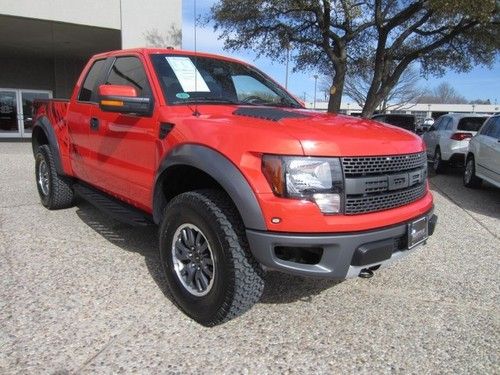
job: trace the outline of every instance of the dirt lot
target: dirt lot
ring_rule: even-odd
[[[436,232],[426,246],[393,267],[377,273],[369,280],[355,279],[339,283],[291,277],[269,272],[263,300],[241,318],[211,329],[201,327],[182,314],[164,295],[165,285],[156,256],[156,228],[134,229],[109,219],[84,202],[69,210],[48,211],[39,204],[33,174],[33,162],[29,143],[3,143],[0,150],[0,373],[110,373],[129,372],[152,373],[426,373],[475,374],[498,373],[500,340],[499,275],[500,233],[500,190],[489,186],[477,191],[464,189],[459,172],[431,178],[439,220]]]

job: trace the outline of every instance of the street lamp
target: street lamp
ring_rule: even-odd
[[[313,109],[316,109],[316,102],[317,86],[317,82],[318,76],[317,74],[313,76],[315,80],[314,89],[314,94]]]

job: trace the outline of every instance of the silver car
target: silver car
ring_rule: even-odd
[[[439,117],[427,132],[422,136],[427,148],[428,159],[432,161],[432,167],[435,173],[440,173],[444,172],[449,164],[464,166],[465,158],[467,152],[470,139],[475,135],[488,116],[469,113],[467,114],[449,114]]]
[[[464,172],[463,181],[466,187],[476,188],[481,185],[482,179],[500,188],[500,113],[488,119],[476,135],[471,139],[466,159],[466,167]]]

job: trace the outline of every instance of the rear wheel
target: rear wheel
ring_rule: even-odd
[[[463,185],[469,188],[477,188],[481,187],[482,179],[476,176],[475,171],[475,160],[474,158],[471,154],[467,159],[464,171],[463,178]]]
[[[171,294],[175,303],[189,316],[201,324],[211,326],[222,323],[242,314],[249,309],[259,300],[264,288],[263,271],[249,251],[243,224],[236,209],[228,197],[222,192],[215,190],[199,190],[179,195],[168,204],[160,230],[160,255]]]
[[[49,209],[59,209],[69,207],[73,205],[74,198],[74,194],[69,180],[57,174],[54,159],[51,151],[49,145],[43,145],[37,148],[35,156],[35,172],[37,187],[42,204]]]
[[[444,173],[446,170],[446,162],[442,160],[442,157],[441,152],[439,147],[435,149],[434,157],[432,167],[435,174]]]

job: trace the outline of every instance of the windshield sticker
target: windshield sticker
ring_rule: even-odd
[[[182,92],[181,93],[177,93],[176,96],[177,98],[182,99],[186,99],[190,98],[190,95],[188,93]]]
[[[202,76],[189,57],[177,56],[167,56],[166,59],[173,71],[179,81],[182,88],[185,92],[211,92]]]

